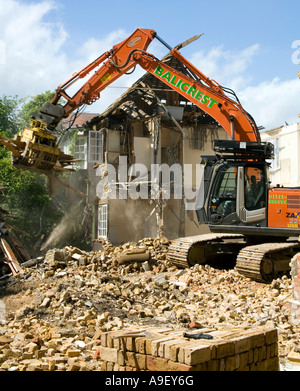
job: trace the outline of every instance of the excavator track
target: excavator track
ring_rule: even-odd
[[[173,240],[169,247],[167,258],[171,263],[179,268],[188,268],[196,264],[205,264],[215,255],[219,253],[230,254],[236,257],[235,270],[242,275],[258,282],[268,283],[277,278],[290,272],[290,262],[293,256],[300,251],[300,242],[275,242],[259,244],[247,246],[243,235],[235,234],[203,234],[197,236],[185,237]]]
[[[202,264],[206,263],[208,258],[214,255],[220,251],[224,251],[224,246],[226,246],[228,251],[238,252],[240,248],[246,245],[242,244],[244,236],[237,234],[203,234],[201,235],[180,238],[173,240],[169,247],[168,251],[167,258],[171,263],[179,268],[188,268],[196,264]],[[229,238],[230,240],[228,244],[225,243]]]
[[[290,269],[289,265],[292,258],[296,253],[300,251],[300,242],[285,242],[283,243],[266,243],[244,247],[238,254],[235,269],[237,271],[242,275],[258,282],[268,283],[277,278],[289,273]]]

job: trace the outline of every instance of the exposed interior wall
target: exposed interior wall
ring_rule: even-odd
[[[201,179],[199,175],[202,171],[196,168],[201,162],[201,155],[213,154],[212,143],[213,138],[228,139],[227,133],[222,129],[214,130],[211,134],[208,128],[206,132],[207,136],[200,150],[191,141],[193,137],[193,127],[184,128],[185,138],[180,131],[171,127],[159,126],[149,121],[147,125],[149,132],[145,132],[145,125],[139,122],[133,122],[129,136],[130,142],[128,161],[128,179],[133,180],[140,173],[136,170],[131,170],[132,164],[143,164],[148,169],[148,181],[151,181],[151,163],[166,164],[170,167],[174,164],[187,165],[187,170],[182,169],[183,175],[182,179],[184,187],[182,199],[174,199],[174,195],[171,190],[171,199],[153,200],[149,192],[148,199],[141,199],[133,200],[127,192],[127,200],[119,199],[117,191],[117,199],[108,199],[108,238],[114,245],[129,241],[136,241],[146,237],[154,237],[160,234],[172,239],[182,236],[189,236],[209,232],[208,226],[198,224],[195,210],[189,210],[185,203],[196,201],[190,198],[190,192],[196,194],[197,187],[199,187]],[[94,205],[97,186],[100,179],[93,164],[89,164],[89,203]],[[158,148],[156,158],[154,154],[154,145]],[[189,189],[188,200],[185,191],[185,187]],[[118,165],[114,164],[117,175]],[[97,225],[97,217],[93,225]],[[120,178],[116,177],[117,183]],[[94,229],[95,234],[98,229]]]
[[[214,139],[228,139],[229,137],[226,132],[215,124],[200,124],[208,120],[200,117],[189,107],[177,107],[172,100],[171,107],[166,106],[173,118],[169,117],[166,113],[155,116],[147,116],[142,120],[134,119],[138,107],[128,103],[127,108],[133,109],[131,118],[120,115],[121,111],[117,111],[113,121],[114,129],[110,129],[109,120],[105,125],[104,162],[112,164],[118,174],[118,156],[127,156],[128,169],[127,181],[139,176],[138,168],[129,170],[135,164],[140,164],[147,168],[149,182],[151,178],[151,165],[156,163],[160,165],[167,164],[169,168],[175,164],[180,164],[182,169],[183,194],[181,199],[174,199],[152,200],[149,192],[148,199],[132,200],[127,193],[127,200],[115,199],[108,200],[108,237],[115,244],[140,239],[147,236],[156,237],[159,233],[173,239],[182,236],[189,236],[209,232],[207,226],[199,226],[195,211],[186,206],[187,202],[196,201],[190,198],[191,194],[195,194],[200,184],[200,175],[196,168],[201,162],[201,155],[214,154],[212,148]],[[89,204],[94,205],[98,202],[95,198],[98,181],[102,179],[98,175],[93,165],[89,164]],[[102,131],[103,124],[94,125],[93,129]],[[188,199],[184,189],[189,189]],[[171,189],[173,180],[170,175],[170,185]],[[189,165],[187,171],[184,170],[184,165]],[[175,195],[171,192],[171,198]],[[121,179],[116,177],[117,182]],[[95,219],[94,226],[97,224]]]
[[[111,200],[108,205],[108,211],[109,215],[108,222],[109,226],[108,231],[109,239],[113,244],[117,244],[130,241],[136,241],[143,238],[145,230],[149,229],[149,237],[154,233],[153,220],[151,221],[147,218],[151,211],[151,206],[144,201],[127,199],[129,200]]]
[[[145,200],[108,200],[108,238],[112,244],[116,245],[130,241],[137,241],[145,237],[156,237],[160,234],[165,236],[170,239],[177,238],[180,227],[180,203],[176,200],[171,201],[161,209],[158,203]],[[159,225],[163,222],[163,226]]]

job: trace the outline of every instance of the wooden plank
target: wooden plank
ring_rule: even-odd
[[[23,272],[23,270],[20,265],[18,261],[11,248],[5,239],[1,238],[1,244],[2,250],[5,256],[6,261],[5,261],[9,266],[11,270],[13,275]]]

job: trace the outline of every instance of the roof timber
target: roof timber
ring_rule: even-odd
[[[147,72],[130,87],[117,99],[99,116],[94,118],[88,125],[92,125],[103,120],[103,119],[107,117],[123,111],[131,119],[138,119],[143,120],[152,116],[156,111],[157,101],[165,101],[167,105],[179,106],[180,105],[188,105],[192,106],[191,111],[197,112],[202,115],[204,123],[217,124],[213,119],[196,106],[192,105],[189,100],[185,98],[169,87],[164,83],[150,73]],[[163,62],[183,73],[195,78],[184,65],[169,52],[160,60]],[[202,34],[193,37],[175,46],[176,49],[180,49],[200,38]]]

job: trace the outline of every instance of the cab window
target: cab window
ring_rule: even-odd
[[[216,213],[221,215],[224,217],[230,214],[235,212],[236,208],[236,182],[237,176],[236,171],[236,167],[227,167],[218,173],[216,184],[212,195],[211,202],[211,213]]]
[[[245,206],[247,210],[252,210],[259,209],[265,207],[265,202],[266,190],[264,184],[264,179],[263,170],[259,168],[251,167],[245,167]]]

